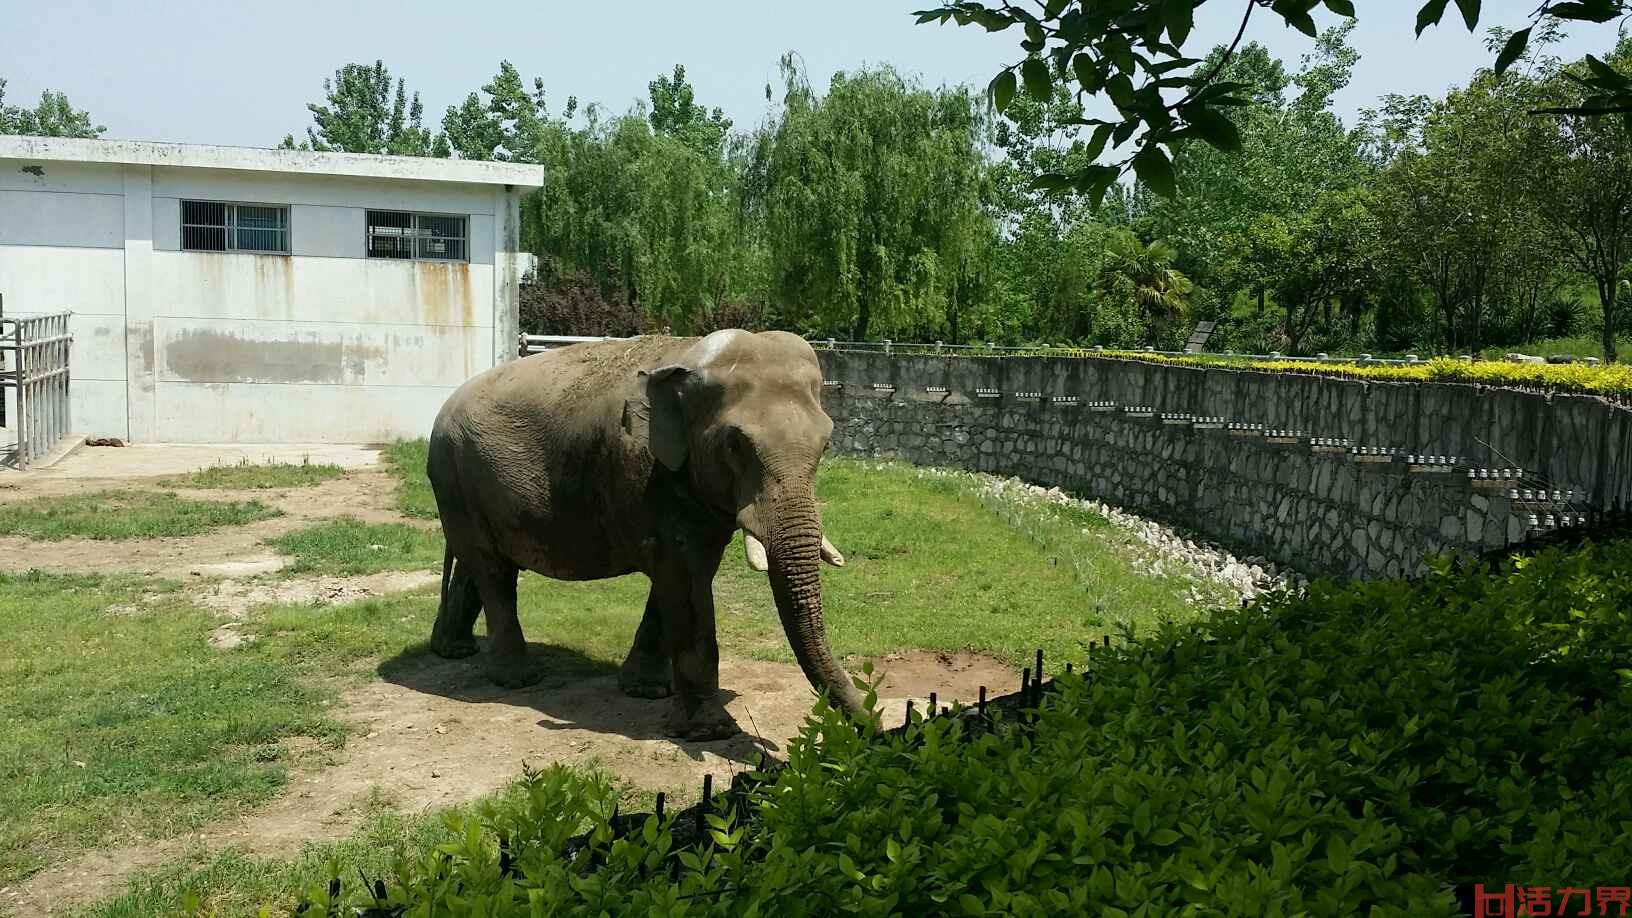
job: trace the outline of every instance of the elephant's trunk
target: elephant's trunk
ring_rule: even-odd
[[[864,714],[862,699],[848,675],[835,661],[826,635],[818,564],[823,538],[814,497],[808,494],[782,495],[768,500],[759,518],[765,522],[769,577],[777,609],[790,645],[805,675],[817,690],[826,689],[828,700],[854,714]]]

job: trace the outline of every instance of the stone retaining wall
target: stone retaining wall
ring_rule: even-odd
[[[828,413],[835,419],[834,454],[879,457],[1014,476],[1045,486],[1058,486],[1180,524],[1308,572],[1368,577],[1418,573],[1427,555],[1444,550],[1481,551],[1517,542],[1551,519],[1563,525],[1581,510],[1631,498],[1632,412],[1599,400],[1457,386],[1388,384],[1198,369],[1126,361],[1035,358],[941,358],[822,352]],[[1510,500],[1511,490],[1576,488],[1573,502]],[[1523,479],[1469,480],[1468,466],[1525,469]],[[1355,456],[1346,443],[1322,446],[1318,438],[1346,439],[1356,446],[1398,449],[1401,455]],[[1455,464],[1408,463],[1411,452],[1460,458]]]

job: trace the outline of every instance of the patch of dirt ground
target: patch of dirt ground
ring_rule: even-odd
[[[241,526],[223,528],[195,536],[114,542],[78,539],[42,543],[15,536],[0,537],[0,570],[19,573],[34,568],[54,572],[95,574],[108,573],[133,573],[179,579],[195,576],[239,576],[276,571],[285,560],[262,544],[266,540],[337,516],[352,516],[366,523],[402,523],[435,530],[437,521],[406,518],[395,509],[396,479],[386,470],[376,467],[353,470],[342,477],[306,487],[256,490],[171,489],[164,486],[164,478],[46,479],[31,483],[27,489],[0,490],[0,502],[105,489],[171,490],[198,500],[258,500],[283,512],[279,517]]]
[[[548,678],[538,686],[510,692],[486,681],[477,658],[455,662],[428,657],[345,694],[340,716],[357,729],[335,766],[294,774],[283,796],[251,813],[181,838],[105,851],[51,868],[0,894],[0,907],[10,906],[19,918],[34,918],[110,895],[135,871],[162,863],[198,846],[216,851],[233,845],[259,857],[291,857],[305,842],[343,837],[358,825],[361,805],[378,788],[401,810],[417,812],[450,806],[496,791],[521,775],[522,765],[597,764],[639,788],[669,792],[679,808],[697,798],[703,773],[713,773],[718,786],[757,762],[762,750],[779,759],[815,701],[808,683],[795,665],[760,661],[721,660],[720,681],[728,709],[744,732],[732,738],[702,744],[665,737],[662,724],[670,701],[629,698],[618,691],[615,674]],[[973,702],[983,684],[995,696],[1018,688],[1018,672],[997,660],[975,654],[912,652],[873,660],[882,677],[880,701],[888,725],[901,722],[908,698],[922,702],[934,690],[942,703]],[[861,661],[849,661],[850,670],[859,672]]]

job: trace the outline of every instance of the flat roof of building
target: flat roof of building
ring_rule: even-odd
[[[140,165],[287,173],[297,173],[396,180],[508,185],[532,188],[543,185],[543,166],[470,160],[169,143],[8,135],[0,137],[0,159]]]

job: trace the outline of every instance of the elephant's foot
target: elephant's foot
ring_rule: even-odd
[[[432,652],[438,656],[447,659],[462,659],[475,655],[478,651],[478,646],[473,636],[467,636],[460,638],[443,638],[433,635],[429,645]]]
[[[641,662],[632,658],[625,661],[619,672],[619,687],[626,695],[637,698],[656,699],[667,697],[671,694],[671,683],[667,661],[649,662]]]
[[[500,687],[508,689],[519,689],[536,684],[543,678],[542,668],[530,663],[524,654],[518,658],[510,655],[492,657],[487,665],[487,674],[489,679]]]
[[[667,697],[672,693],[669,681],[665,678],[657,678],[638,675],[620,674],[619,681],[619,686],[623,693],[631,697],[646,699],[659,699]]]
[[[690,711],[685,710],[688,706],[677,695],[667,725],[667,731],[670,736],[694,742],[702,742],[728,738],[740,732],[740,728],[732,717],[716,699],[710,698],[693,701]]]

